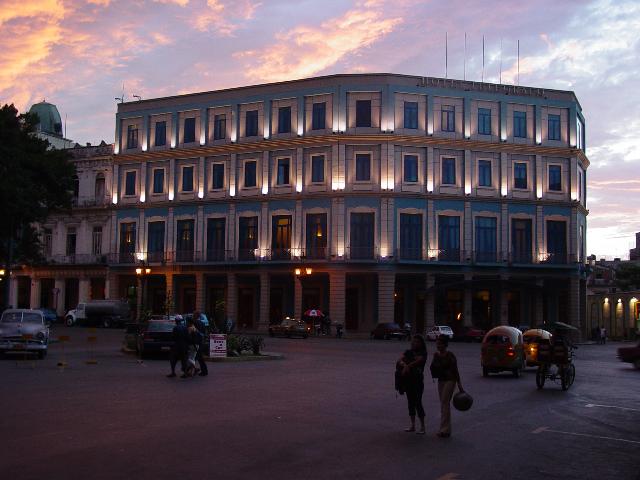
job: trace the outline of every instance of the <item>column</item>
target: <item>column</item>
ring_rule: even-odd
[[[195,272],[196,290],[196,299],[195,308],[197,311],[204,312],[205,310],[205,298],[206,294],[205,281],[205,277],[204,272]]]
[[[535,220],[536,235],[534,243],[535,247],[534,258],[534,263],[539,263],[541,260],[541,254],[544,254],[543,260],[546,260],[546,242],[544,236],[545,229],[544,228],[544,213],[542,205],[537,205],[536,208],[536,222]]]
[[[504,152],[500,152],[500,160],[501,176],[500,174],[501,182],[501,196],[505,198],[508,194],[509,176],[510,169],[508,163],[508,154]]]
[[[302,313],[302,285],[301,280],[297,274],[294,278],[294,318],[301,319]]]
[[[230,160],[228,168],[229,172],[229,195],[233,198],[236,194],[236,165],[237,155],[234,153],[230,155]]]
[[[393,253],[390,249],[390,243],[388,239],[388,233],[389,235],[388,226],[388,199],[384,197],[380,199],[380,242],[378,250],[381,257],[385,258],[388,256],[393,256]]]
[[[394,322],[394,301],[395,279],[395,273],[386,271],[378,273],[378,322]]]
[[[544,313],[543,308],[544,304],[543,299],[543,291],[544,283],[543,279],[536,279],[535,282],[536,287],[533,294],[534,296],[534,307],[533,311],[534,319],[532,327],[535,326],[539,328],[543,326],[544,320]]]
[[[226,314],[227,318],[229,318],[235,323],[237,320],[237,306],[238,302],[237,295],[237,277],[235,273],[228,273],[227,276]]]
[[[507,140],[507,107],[508,105],[506,101],[501,101],[500,104],[500,140],[504,142]]]
[[[428,328],[435,325],[435,293],[431,290],[435,285],[435,276],[432,274],[426,274],[426,286],[425,309],[425,327]]]
[[[264,332],[268,330],[270,319],[270,277],[268,271],[260,271],[260,307],[259,316],[258,331]]]
[[[471,135],[471,101],[470,97],[465,96],[463,100],[463,106],[464,106],[463,110],[464,120],[464,135],[465,139],[469,139]]]
[[[79,303],[83,303],[90,300],[90,279],[84,277],[79,279]]]
[[[542,108],[539,104],[534,106],[535,126],[534,131],[536,145],[540,145],[542,142]]]
[[[174,289],[173,274],[169,273],[165,273],[165,304],[166,314],[171,314],[175,312]]]
[[[474,251],[473,246],[473,220],[472,216],[471,203],[467,201],[464,203],[463,234],[463,238],[464,242],[463,244],[462,261],[466,261],[469,262],[473,260]]]
[[[106,296],[108,300],[118,300],[119,295],[118,294],[118,277],[114,272],[110,271],[107,274],[107,281],[105,286],[106,290]],[[56,280],[56,288],[58,288],[58,280]]]
[[[581,330],[580,313],[580,282],[579,277],[573,276],[569,278],[568,292],[569,296],[568,315],[569,324]],[[617,307],[617,297],[613,296],[610,300],[615,310]]]
[[[292,243],[293,256],[298,257],[302,256],[303,248],[303,237],[304,225],[303,206],[301,200],[296,200],[295,207],[295,214],[293,226],[294,227]]]
[[[140,322],[143,310],[142,302],[143,300],[143,293],[142,289],[144,280],[141,275],[137,275],[136,294],[136,321]]]
[[[543,163],[541,155],[535,155],[535,175],[536,195],[537,199],[541,199],[543,196]]]
[[[344,271],[341,270],[337,271],[329,271],[329,287],[330,291],[329,306],[329,314],[333,322],[345,326],[345,297],[346,275]]]
[[[433,192],[434,187],[435,183],[434,178],[435,180],[434,173],[434,147],[427,147],[427,171],[426,178],[427,192],[429,193]]]
[[[142,140],[141,146],[142,150],[143,151],[147,151],[149,148],[149,136],[150,138],[149,132],[150,120],[149,115],[145,114],[143,117]]]
[[[147,181],[147,161],[141,162],[140,183],[140,202],[146,202],[146,191],[147,191],[146,187]]]
[[[28,308],[34,309],[40,307],[40,288],[41,286],[40,279],[32,275],[31,279],[30,302],[30,307]]]
[[[465,273],[464,276],[465,283],[463,303],[463,325],[466,327],[470,327],[473,325],[472,316],[472,312],[473,290],[469,282],[473,281],[473,275],[470,273]]]
[[[303,148],[296,148],[296,162],[295,173],[296,177],[295,188],[298,193],[302,192],[303,188],[303,183],[304,161]]]
[[[65,308],[65,283],[64,279],[60,278],[55,278],[54,283],[55,287],[54,300],[56,311],[58,315],[63,317],[66,313]],[[15,296],[15,301],[10,302],[15,306],[17,303],[17,280],[16,283]]]
[[[500,325],[508,325],[508,295],[507,284],[509,277],[505,275],[500,275],[499,299],[499,319]]]
[[[427,116],[426,121],[427,129],[427,133],[429,136],[433,135],[434,127],[434,116],[433,111],[434,113],[433,100],[433,95],[427,95]]]
[[[498,261],[508,261],[509,259],[510,248],[509,239],[509,227],[510,229],[509,220],[508,204],[504,203],[501,206],[500,229],[500,240],[498,244],[501,251],[502,252],[498,252]]]
[[[464,189],[465,195],[471,195],[472,191],[472,173],[473,171],[471,157],[471,150],[464,150]]]

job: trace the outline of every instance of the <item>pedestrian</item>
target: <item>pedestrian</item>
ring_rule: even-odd
[[[193,316],[194,322],[195,327],[202,336],[202,340],[199,346],[196,357],[200,369],[199,376],[208,376],[208,368],[206,363],[204,359],[205,342],[207,333],[206,328],[202,320],[202,316],[200,312],[196,311]]]
[[[604,345],[605,343],[606,345],[606,340],[607,332],[605,327],[603,325],[600,329],[600,343]]]
[[[425,412],[422,403],[422,398],[424,390],[424,369],[427,359],[427,351],[425,339],[420,335],[414,335],[412,339],[411,348],[405,351],[403,355],[397,363],[397,369],[400,370],[402,388],[406,394],[410,421],[410,426],[404,430],[407,432],[415,432],[419,434],[425,434]],[[420,422],[420,426],[417,432],[415,422],[416,414]]]
[[[187,321],[188,341],[186,368],[184,373],[180,378],[185,378],[192,377],[200,371],[196,366],[196,359],[202,340],[202,334],[197,329],[192,318]]]
[[[175,369],[178,362],[180,362],[183,375],[186,369],[186,356],[188,345],[188,332],[181,316],[177,315],[175,318],[175,325],[172,331],[173,342],[170,353],[170,364],[171,372],[166,376],[170,378],[176,377]]]
[[[451,413],[450,406],[456,384],[460,392],[464,392],[461,382],[456,358],[454,354],[447,349],[449,340],[448,336],[444,335],[440,335],[437,339],[436,346],[437,350],[434,354],[430,369],[433,377],[438,379],[438,390],[441,407],[441,421],[439,430],[437,436],[443,438],[450,437],[451,433]]]

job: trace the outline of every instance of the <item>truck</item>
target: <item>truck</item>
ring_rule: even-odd
[[[122,300],[96,300],[78,304],[76,308],[68,311],[65,316],[65,324],[68,326],[80,325],[95,326],[101,326],[106,328],[115,327],[121,327],[130,321],[131,313],[129,303]]]

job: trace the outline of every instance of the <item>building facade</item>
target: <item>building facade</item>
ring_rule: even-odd
[[[585,121],[573,92],[388,74],[339,75],[119,104],[112,161],[103,173],[109,205],[96,205],[82,230],[82,254],[89,254],[91,228],[103,224],[100,263],[80,268],[80,299],[93,295],[92,278],[104,278],[104,295],[111,298],[134,297],[137,304],[158,313],[168,307],[181,313],[197,309],[234,320],[239,328],[262,331],[286,315],[300,317],[307,308],[320,308],[351,332],[368,333],[379,320],[409,323],[419,332],[434,324],[487,327],[500,324],[539,325],[561,319],[582,328],[586,311],[584,265],[586,229],[586,188]],[[52,253],[63,251],[71,224],[59,218]],[[92,166],[80,193],[94,189],[98,166]],[[46,278],[41,267],[34,267],[29,279]],[[80,265],[77,256],[68,259],[70,270]]]

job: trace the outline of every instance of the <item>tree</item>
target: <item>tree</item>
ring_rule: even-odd
[[[8,273],[12,265],[33,263],[41,259],[39,238],[33,224],[44,221],[51,212],[70,209],[73,196],[73,178],[75,174],[75,167],[69,160],[69,152],[62,150],[48,150],[49,143],[35,136],[38,117],[29,113],[22,114],[12,105],[4,105],[0,111],[0,260]],[[8,301],[8,282],[6,282],[5,297]]]
[[[640,265],[630,263],[621,265],[617,268],[615,274],[617,286],[624,291],[636,288],[640,288]]]

